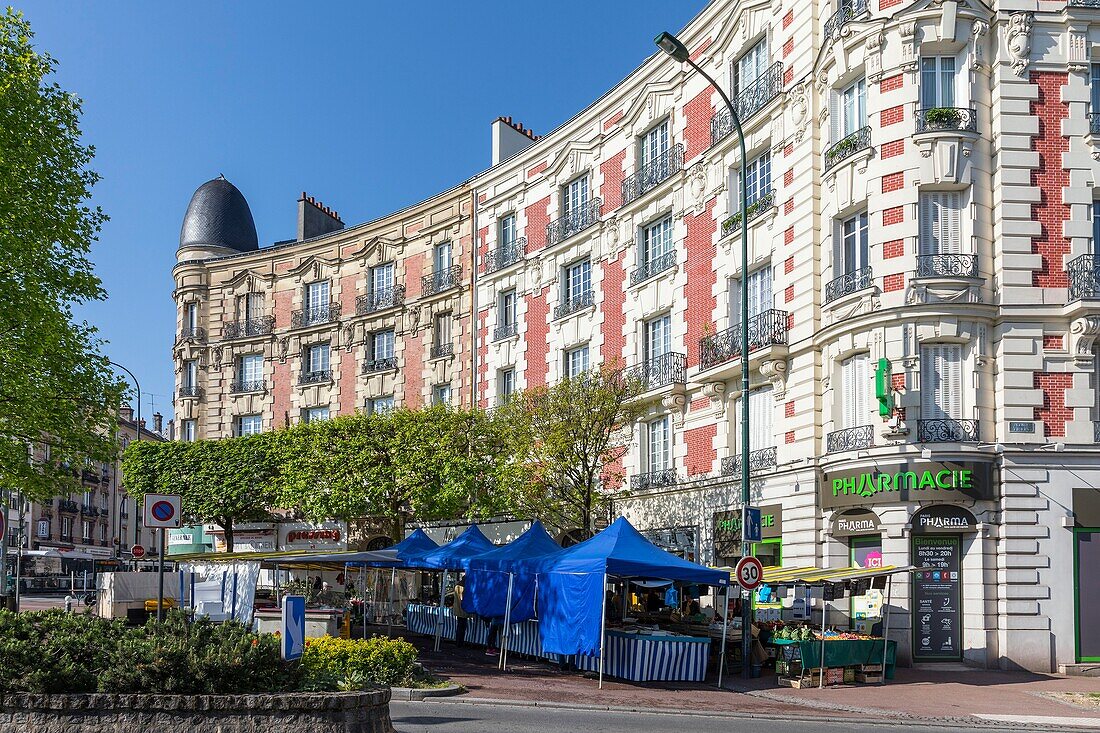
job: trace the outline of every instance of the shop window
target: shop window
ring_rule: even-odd
[[[881,590],[872,588],[864,595],[850,597],[850,614],[851,628],[869,634],[873,625],[879,623],[882,618],[883,594]],[[881,535],[853,536],[849,539],[850,563],[851,567],[868,568],[879,568],[883,567],[882,542]]]
[[[754,543],[752,547],[752,553],[761,563],[764,567],[782,567],[782,542],[781,538],[768,538],[759,543]]]

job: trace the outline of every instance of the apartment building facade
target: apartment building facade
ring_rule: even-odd
[[[505,119],[497,120],[493,166],[464,185],[455,205],[473,204],[448,236],[478,250],[455,310],[477,334],[468,376],[459,378],[476,404],[487,409],[512,393],[607,363],[635,370],[649,383],[647,417],[635,426],[623,467],[628,482],[615,506],[656,542],[700,561],[721,565],[739,556],[741,367],[749,359],[751,501],[768,516],[764,541],[752,549],[768,563],[790,566],[935,565],[906,582],[833,601],[811,600],[839,626],[873,627],[888,604],[901,659],[1043,670],[1100,660],[1100,635],[1087,621],[1100,615],[1100,471],[1096,470],[1100,392],[1094,340],[1100,332],[1094,200],[1100,151],[1100,10],[1094,0],[986,5],[970,2],[715,0],[679,34],[693,57],[735,101],[744,130],[748,164],[742,163],[731,119],[715,89],[686,65],[656,54],[614,88],[540,140]],[[250,267],[295,295],[305,281],[289,275],[318,241],[176,266],[177,289],[207,303]],[[228,435],[233,399],[206,386],[204,435]],[[741,354],[739,303],[747,270],[749,350]],[[422,349],[409,351],[405,364],[431,369]],[[360,290],[367,263],[347,260]],[[750,192],[746,211],[738,210],[741,177]],[[747,262],[740,253],[741,226],[750,234]],[[275,270],[282,251],[299,263]]]

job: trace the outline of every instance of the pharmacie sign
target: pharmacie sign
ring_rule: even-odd
[[[733,510],[714,513],[714,543],[717,556],[722,557],[740,554],[742,514],[741,508]],[[761,506],[761,533],[762,539],[782,537],[782,505],[771,505]]]
[[[993,499],[997,494],[992,463],[969,461],[910,461],[905,463],[826,472],[820,486],[822,509],[845,508],[887,503],[899,503],[911,501]]]

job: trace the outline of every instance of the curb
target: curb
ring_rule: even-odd
[[[415,688],[391,687],[391,700],[404,701],[422,701],[428,698],[438,698],[449,697],[461,694],[466,691],[464,687],[456,684],[452,684],[441,688]]]
[[[465,696],[454,700],[441,699],[434,701],[441,704],[472,704],[587,711],[594,711],[736,719],[745,719],[790,722],[792,718],[774,713],[760,713],[719,711],[631,706],[618,706],[473,697]],[[1007,724],[1002,722],[968,718],[931,718],[891,717],[878,710],[868,712],[873,714],[831,717],[830,722],[876,724],[910,728],[921,727],[926,728],[931,725],[991,731],[1017,731],[1050,730],[1045,725]],[[834,712],[853,713],[858,711],[832,708]],[[1085,726],[1075,730],[1089,731]],[[797,706],[798,702],[782,701]],[[814,709],[824,711],[823,707]]]

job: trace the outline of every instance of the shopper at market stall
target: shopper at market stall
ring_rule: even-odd
[[[464,585],[465,579],[461,578],[456,584],[454,588],[453,599],[453,610],[456,620],[456,633],[455,642],[457,647],[464,647],[469,615],[463,607],[463,598],[465,591]]]

